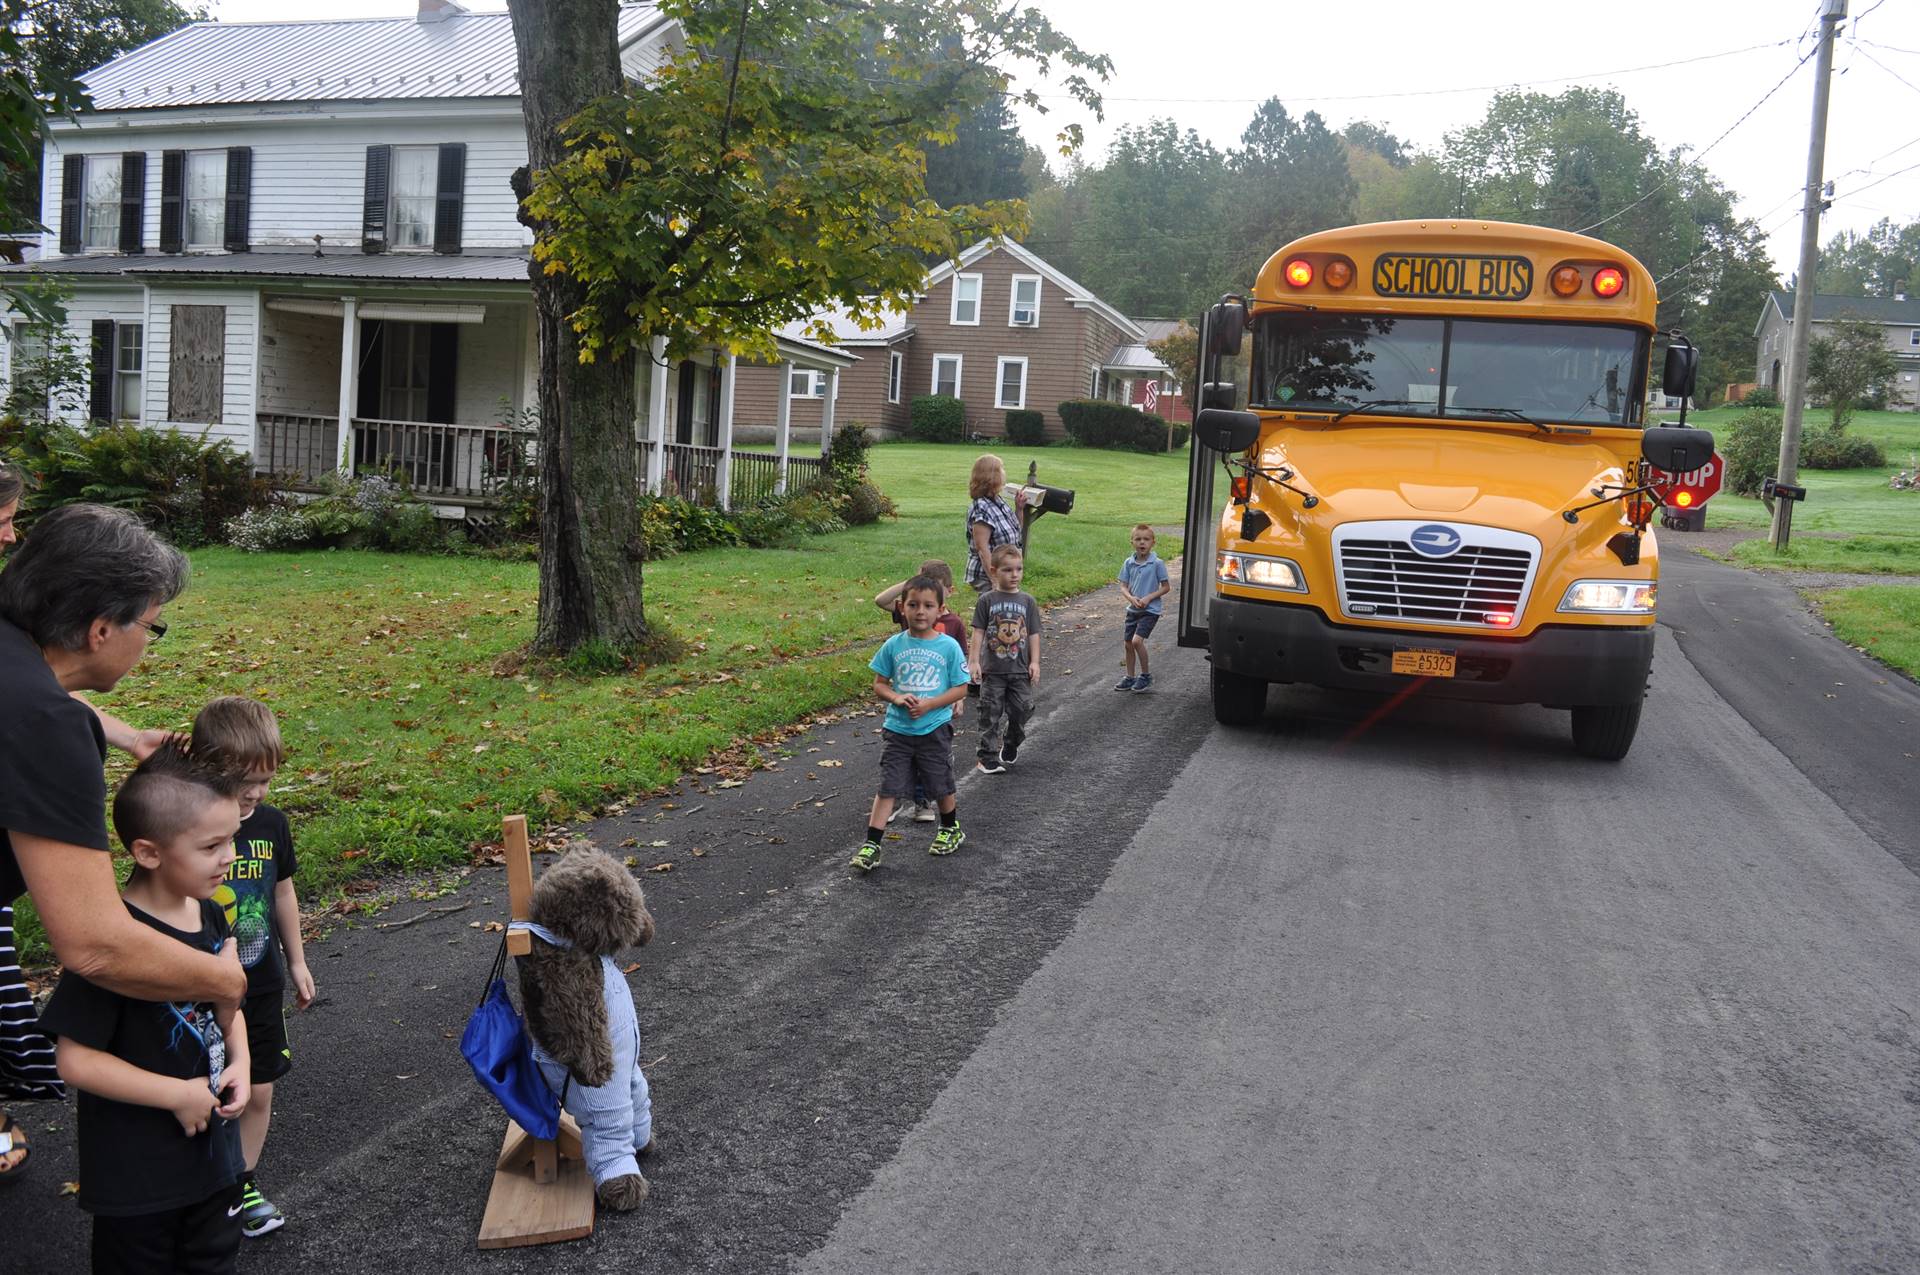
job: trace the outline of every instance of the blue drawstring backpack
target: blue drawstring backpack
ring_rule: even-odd
[[[507,956],[505,934],[492,968],[486,993],[471,1017],[462,1036],[461,1049],[480,1083],[495,1096],[510,1117],[535,1138],[550,1140],[557,1136],[561,1103],[533,1060],[529,1035],[508,994],[504,978]]]

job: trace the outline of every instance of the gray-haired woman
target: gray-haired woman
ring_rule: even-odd
[[[9,707],[0,736],[0,906],[10,905],[23,893],[32,895],[55,955],[63,965],[102,987],[139,1000],[236,1002],[244,996],[245,978],[236,958],[198,952],[133,919],[119,899],[105,819],[107,727],[74,692],[111,690],[166,630],[160,610],[181,592],[188,576],[186,559],[125,511],[79,503],[46,514],[0,575],[0,701]]]

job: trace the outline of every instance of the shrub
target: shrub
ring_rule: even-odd
[[[963,401],[953,396],[941,395],[927,395],[913,398],[910,403],[908,435],[918,441],[941,443],[957,443],[965,440],[965,411]]]
[[[828,471],[837,484],[848,485],[864,481],[868,468],[868,454],[872,445],[872,438],[865,425],[858,422],[836,427],[829,445],[827,464]]]
[[[292,506],[276,505],[248,510],[229,521],[225,529],[225,536],[229,544],[244,551],[257,553],[262,552],[287,551],[309,547],[312,543],[312,527],[299,509]]]
[[[1756,387],[1740,400],[1738,405],[1743,408],[1762,409],[1780,409],[1783,405],[1779,395],[1769,387]]]
[[[1102,400],[1079,400],[1060,403],[1059,411],[1068,435],[1078,444],[1089,447],[1157,453],[1167,450],[1170,423],[1159,417],[1125,405]],[[1190,425],[1175,423],[1171,428],[1174,449],[1184,447],[1190,433]]]
[[[1045,444],[1044,415],[1040,411],[1028,409],[1007,410],[1005,418],[1005,431],[1008,442],[1022,446],[1041,446]]]
[[[1845,434],[1831,427],[1825,427],[1802,434],[1801,463],[1806,468],[1825,470],[1880,468],[1886,466],[1887,462],[1883,449],[1870,440]]]
[[[851,526],[867,525],[885,518],[897,517],[897,508],[888,496],[871,482],[862,481],[848,492],[844,517],[847,524]]]
[[[642,496],[640,503],[642,538],[649,560],[670,556],[676,553],[715,547],[736,547],[745,543],[737,526],[718,510],[701,506],[677,497]]]
[[[1759,409],[1741,413],[1718,441],[1717,450],[1726,463],[1725,485],[1737,494],[1758,495],[1764,479],[1777,473],[1782,426],[1780,413]],[[1827,470],[1883,467],[1887,461],[1881,448],[1869,440],[1849,436],[1827,426],[1803,431],[1800,458],[1802,468]]]

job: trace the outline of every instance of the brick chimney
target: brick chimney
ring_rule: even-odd
[[[418,0],[417,24],[428,24],[442,22],[448,17],[466,14],[468,10],[454,0]]]

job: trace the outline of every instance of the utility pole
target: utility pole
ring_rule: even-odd
[[[1817,278],[1819,218],[1823,207],[1823,164],[1835,34],[1847,14],[1846,0],[1822,0],[1799,268],[1796,281],[1777,478],[1780,483],[1795,484],[1797,477],[1811,325]],[[1775,501],[1770,539],[1775,552],[1784,552],[1788,547],[1794,501],[1783,498]]]

